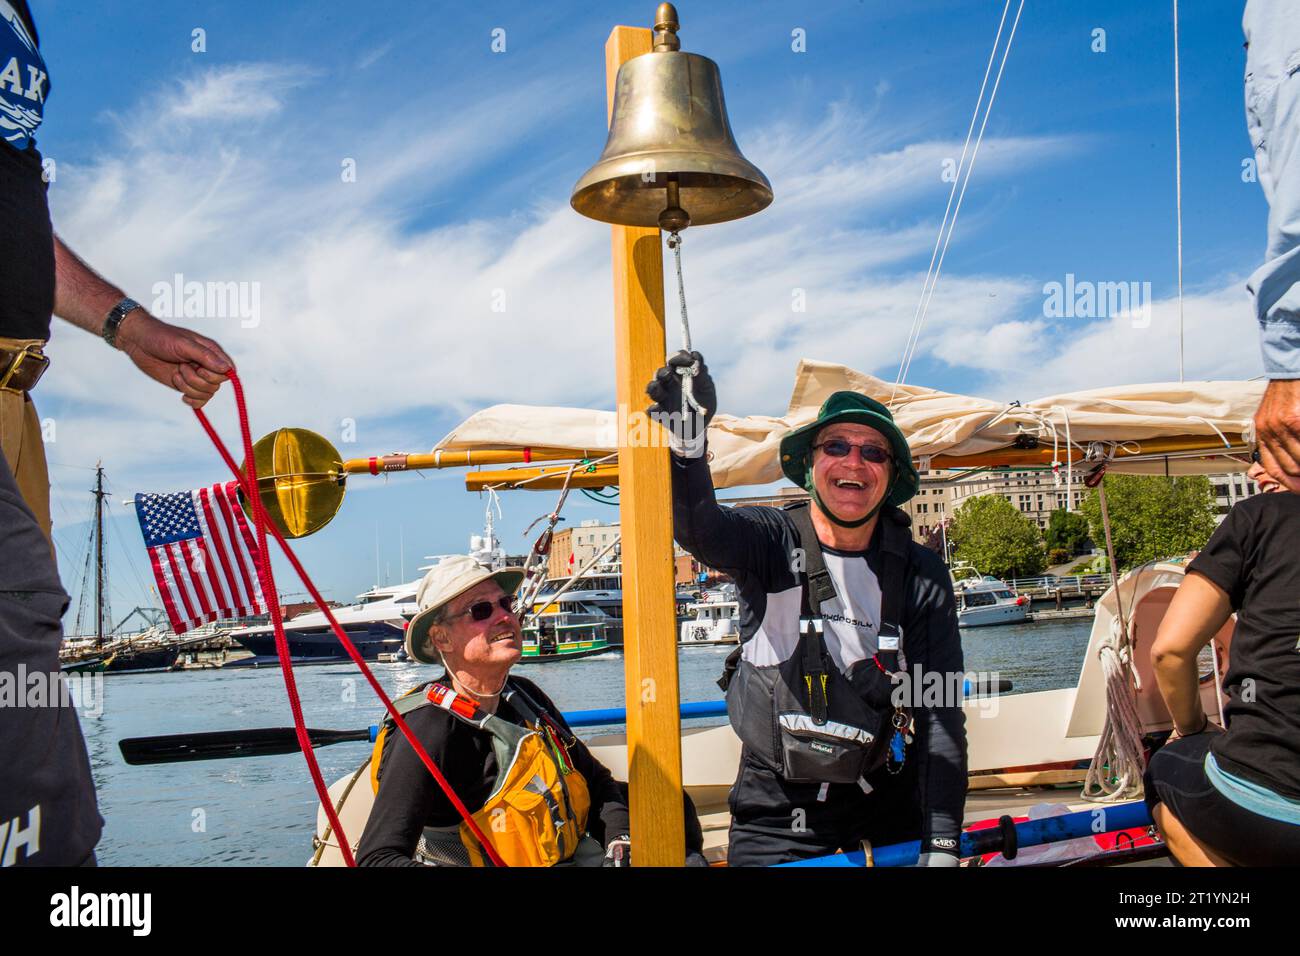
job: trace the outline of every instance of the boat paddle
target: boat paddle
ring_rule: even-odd
[[[293,727],[280,727],[129,738],[120,741],[119,746],[127,764],[134,765],[296,753],[299,749],[296,733]],[[619,725],[626,722],[626,710],[620,707],[566,712],[563,716],[570,728]],[[313,748],[344,742],[376,741],[378,725],[364,729],[343,731],[307,728],[307,732]],[[727,716],[726,701],[683,702],[680,707],[680,717],[684,719]],[[967,696],[1007,693],[1011,688],[1010,680],[985,680],[973,684],[968,679],[963,686]]]
[[[285,727],[194,733],[121,739],[119,746],[127,764],[135,765],[295,753],[300,751],[294,727]],[[567,712],[563,716],[570,727],[612,726],[626,722],[626,711],[622,707]],[[343,731],[308,728],[307,732],[313,748],[343,742],[376,741],[378,724],[365,729]],[[681,705],[680,714],[683,718],[717,717],[726,715],[726,701],[687,702]]]
[[[281,727],[130,738],[121,740],[119,744],[125,763],[133,765],[295,753],[300,752],[296,730],[292,727]],[[346,731],[315,729],[308,728],[307,733],[313,748],[348,741],[373,741],[377,726],[362,730]]]

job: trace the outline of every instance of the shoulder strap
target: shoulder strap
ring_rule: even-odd
[[[805,575],[804,596],[808,611],[814,616],[818,614],[822,602],[833,598],[836,594],[835,585],[825,564],[823,553],[810,516],[808,501],[787,505],[784,509],[794,523],[804,558],[804,571]]]
[[[903,637],[902,622],[906,606],[908,574],[910,570],[911,538],[906,526],[892,519],[890,515],[882,514],[881,531],[883,537],[880,551],[881,569],[879,577],[882,597],[880,635],[897,637],[898,649],[902,648]]]
[[[442,708],[456,718],[475,727],[483,728],[491,716],[470,699],[459,695],[449,687],[439,683],[433,683],[423,698],[423,702]]]

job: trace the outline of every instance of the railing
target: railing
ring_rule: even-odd
[[[1006,582],[1014,591],[1021,592],[1031,589],[1056,590],[1081,590],[1085,588],[1110,587],[1110,576],[1106,573],[1060,576],[1045,576],[1011,579]]]

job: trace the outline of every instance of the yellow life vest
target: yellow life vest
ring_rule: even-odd
[[[484,805],[470,815],[506,866],[550,866],[570,861],[585,834],[591,799],[585,779],[572,764],[562,728],[518,688],[508,684],[501,697],[526,721],[523,727],[483,711],[473,701],[438,683],[417,689],[394,703],[402,715],[431,704],[447,711],[453,718],[490,734],[499,771]],[[469,827],[463,822],[451,827],[425,827],[416,854],[425,861],[439,865],[489,866],[490,862]],[[372,787],[378,792],[379,768],[386,739],[397,729],[389,717],[380,729],[371,760]]]

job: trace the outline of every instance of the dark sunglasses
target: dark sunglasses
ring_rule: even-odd
[[[888,461],[892,461],[892,457],[887,451],[876,445],[868,443],[854,444],[842,439],[831,439],[813,446],[814,449],[821,449],[826,454],[832,457],[841,458],[848,456],[853,448],[858,448],[861,459],[874,464],[882,464]]]
[[[509,613],[513,613],[513,598],[509,595],[504,595],[496,601],[485,600],[474,603],[462,611],[447,616],[453,618],[469,615],[473,621],[478,622],[486,620],[492,616],[497,606]]]

